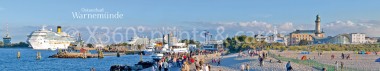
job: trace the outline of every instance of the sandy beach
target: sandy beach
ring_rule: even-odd
[[[380,69],[380,62],[375,62],[379,57],[380,59],[380,55],[370,54],[358,54],[353,51],[326,51],[322,52],[322,56],[321,54],[319,57],[318,52],[312,52],[309,54],[301,54],[300,55],[301,51],[285,51],[281,52],[275,51],[271,51],[271,52],[276,54],[276,55],[280,54],[282,56],[290,58],[294,58],[299,59],[303,56],[306,56],[309,60],[309,58],[316,61],[324,64],[331,65],[335,66],[335,62],[338,61],[338,65],[340,66],[340,62],[343,62],[344,66],[345,67],[362,70],[369,71],[379,71]],[[350,57],[349,59],[342,59],[341,57],[342,53],[346,55],[346,57],[349,53]],[[331,58],[332,55],[334,55],[334,59]]]
[[[238,57],[238,54],[230,54],[232,55],[223,56],[222,58],[221,65],[219,66],[217,66],[217,63],[213,63],[211,64],[213,69],[211,70],[214,71],[220,71],[218,70],[227,71],[239,71],[242,64],[247,65],[245,64],[249,64],[250,68],[251,71],[286,71],[285,67],[286,63],[287,62],[278,63],[274,61],[278,61],[277,60],[270,57],[269,57],[265,60],[264,61],[264,66],[262,67],[259,66],[259,63],[258,56],[250,57]],[[294,63],[291,63],[291,64],[294,69],[294,71],[316,71],[316,69],[307,66]],[[269,60],[272,59],[273,61],[273,63],[270,63]]]
[[[308,60],[309,58],[323,64],[335,66],[335,61],[342,62],[344,63],[344,67],[347,68],[362,70],[369,71],[379,71],[380,69],[380,62],[376,62],[374,61],[380,57],[380,56],[373,54],[366,55],[358,54],[353,53],[355,52],[349,51],[326,51],[320,56],[318,56],[317,52],[312,52],[309,54],[300,54],[301,51],[286,51],[280,52],[272,50],[271,53],[282,56],[288,58],[299,59],[303,56],[307,56]],[[251,71],[286,71],[285,66],[287,62],[288,61],[282,61],[282,63],[275,62],[277,61],[277,60],[271,57],[266,57],[268,58],[264,60],[264,66],[260,67],[259,64],[258,56],[257,55],[252,57],[248,56],[244,57],[239,57],[237,53],[228,55],[222,56],[221,57],[219,53],[217,54],[199,55],[194,56],[198,59],[203,60],[211,65],[211,71],[239,71],[242,64],[247,65],[245,64],[249,64],[250,68]],[[313,67],[313,66],[294,63],[295,62],[291,62],[292,68],[293,66],[294,71],[319,71],[321,70]],[[217,58],[222,58],[221,65],[218,66],[217,63],[212,63],[211,59],[219,59]],[[350,54],[350,59],[341,59],[341,57],[340,57],[342,53],[346,54]],[[178,71],[181,69],[178,67],[171,67],[170,70],[173,71]],[[193,63],[191,66],[190,64],[191,70],[191,71],[195,71],[195,66]],[[148,68],[143,71],[149,71],[152,69]],[[336,57],[333,59],[331,59],[331,55],[333,55]],[[272,62],[269,61],[272,60]]]

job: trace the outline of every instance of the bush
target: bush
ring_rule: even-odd
[[[303,51],[309,51],[308,48],[309,47],[301,47]]]
[[[284,46],[280,47],[281,52],[282,51],[285,51],[287,49],[285,48],[287,47]]]
[[[297,50],[302,50],[304,48],[301,46],[297,46]]]
[[[268,47],[266,47],[267,52],[269,50],[271,49]]]
[[[316,47],[312,47],[310,48],[311,52],[316,51],[317,48]]]
[[[299,49],[295,46],[290,46],[289,49],[290,50],[294,51]]]
[[[326,47],[328,48],[324,48],[321,50],[327,51],[331,51],[333,49]]]
[[[334,51],[342,51],[342,48],[340,47],[331,47],[331,50]]]

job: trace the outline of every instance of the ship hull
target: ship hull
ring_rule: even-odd
[[[58,30],[58,33],[54,32],[44,29],[44,26],[41,30],[33,31],[28,37],[27,41],[33,49],[40,50],[49,50],[64,49],[68,49],[68,48],[73,41],[74,43],[74,39],[67,34]],[[59,25],[57,29],[60,29],[60,27]]]
[[[68,49],[68,46],[71,44],[69,42],[65,43],[55,44],[46,43],[31,41],[29,41],[32,48],[37,50],[41,50],[56,49]]]

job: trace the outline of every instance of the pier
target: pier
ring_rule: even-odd
[[[55,54],[51,56],[48,57],[51,58],[103,58],[105,56],[117,56],[117,53],[105,53],[107,54],[100,53],[96,54],[86,53],[80,53],[74,52],[70,52],[68,53],[61,53]]]
[[[87,51],[83,51],[79,52],[58,52],[58,53],[48,57],[51,58],[104,58],[104,56],[114,56],[119,57],[123,55],[136,54],[138,54],[142,52],[140,51],[132,51],[116,52],[111,52],[105,53],[102,51],[97,51],[97,53],[91,53]]]

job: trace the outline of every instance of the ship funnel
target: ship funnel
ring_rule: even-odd
[[[57,33],[61,33],[61,26],[57,26]]]

